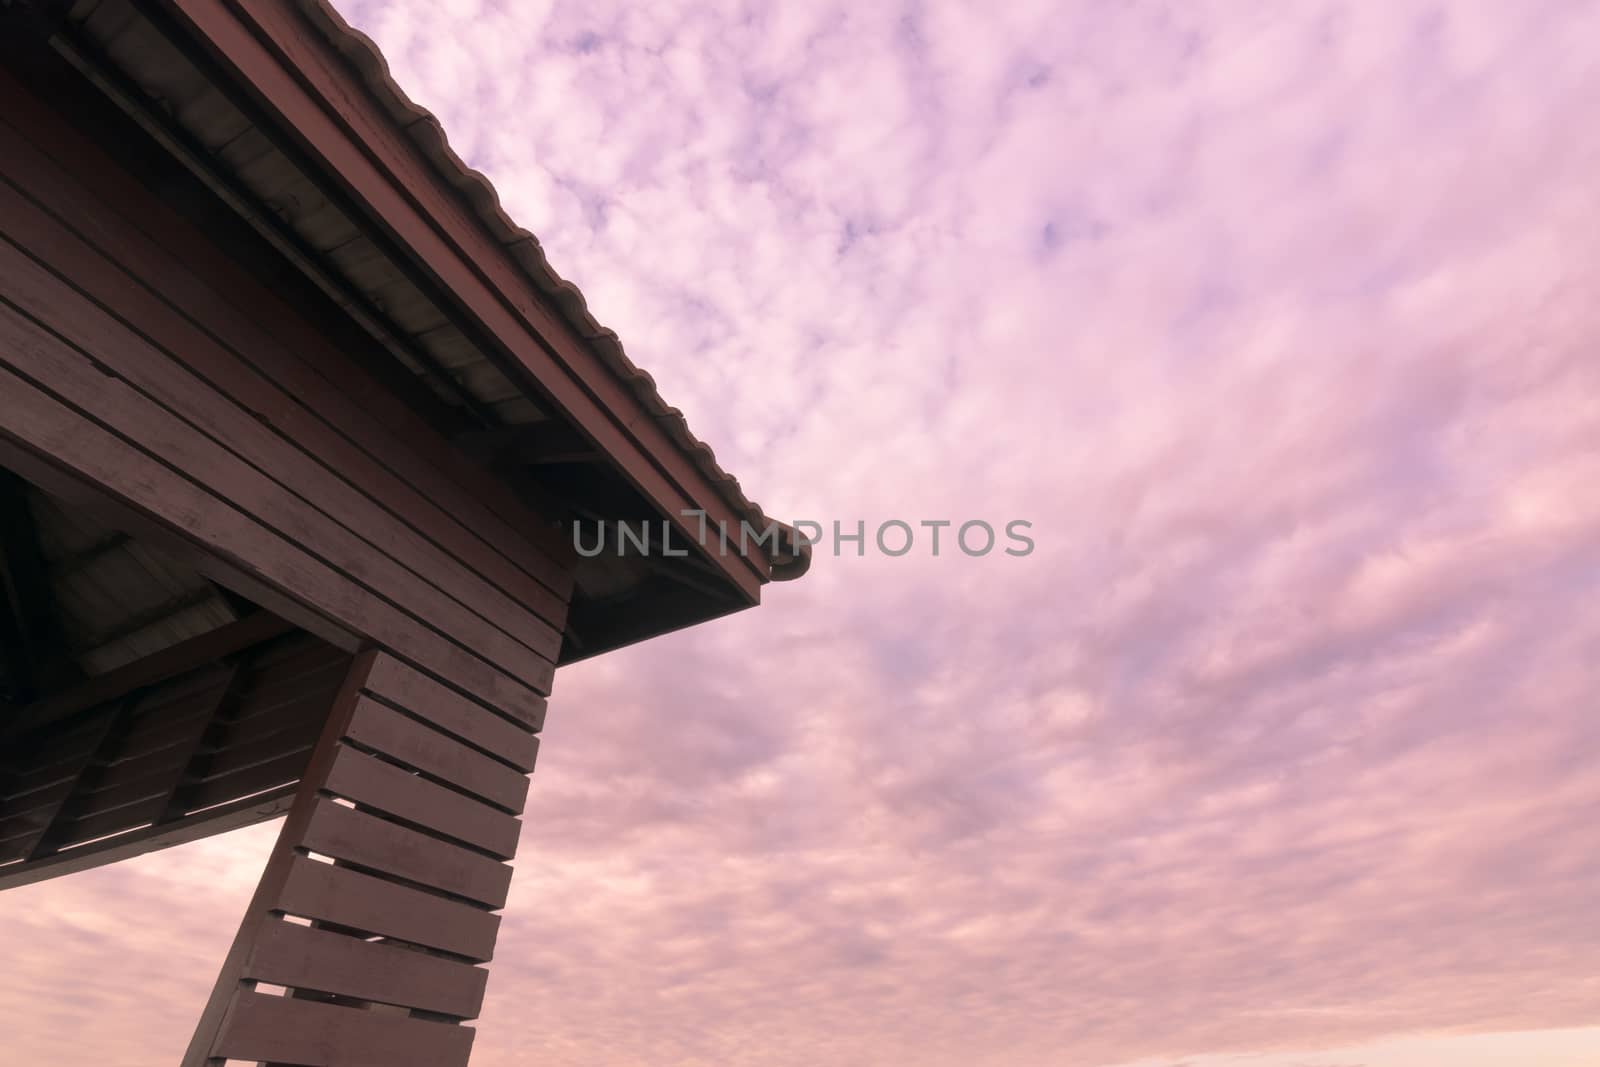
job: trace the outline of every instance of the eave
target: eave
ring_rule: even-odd
[[[506,218],[489,183],[454,157],[435,118],[405,99],[369,42],[316,0],[238,5],[212,0],[174,0],[152,5],[75,4],[58,24],[51,42],[302,270],[460,419],[446,435],[482,466],[507,479],[542,515],[562,511],[572,520],[666,520],[694,556],[691,566],[653,566],[652,582],[611,605],[575,603],[566,661],[755,604],[763,583],[799,576],[810,561],[807,550],[720,552],[699,544],[702,513],[710,527],[767,529],[770,521],[659,395],[650,376],[630,362],[614,335],[590,317],[581,294],[551,270],[536,239]],[[230,107],[297,185],[288,202],[251,183],[262,165],[215,142],[216,109]],[[383,276],[375,282],[361,273],[367,269],[294,213],[333,211],[355,228]],[[598,483],[614,479],[636,503],[611,512],[587,500],[554,499],[562,485]],[[624,611],[659,620],[653,629],[632,619],[596,639],[583,625]],[[157,34],[169,54],[129,46],[124,24],[134,22],[143,40]],[[530,530],[536,540],[568,537],[568,531]],[[562,441],[543,453],[529,441]],[[702,596],[708,576],[722,595]]]

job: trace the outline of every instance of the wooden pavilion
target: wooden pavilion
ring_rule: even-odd
[[[270,818],[287,816],[183,1064],[446,1065],[467,1063],[480,1005],[555,667],[757,604],[762,584],[803,574],[809,554],[759,512],[546,261],[536,240],[505,217],[489,184],[452,154],[437,121],[396,88],[378,51],[321,0],[0,0],[0,888],[34,882]],[[621,523],[652,535],[592,555],[573,546]]]

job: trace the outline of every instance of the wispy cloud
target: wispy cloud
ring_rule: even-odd
[[[759,609],[562,673],[475,1062],[509,1064],[1094,1064],[1348,1046],[1423,1029],[1527,1030],[1595,1024],[1600,981],[1599,617],[1600,277],[1600,10],[1589,4],[789,4],[608,5],[521,2],[356,4],[348,11],[565,272],[771,513],[798,519],[1031,519],[1039,549],[1027,558],[830,556]],[[77,1026],[73,1047],[178,1049],[200,1000],[160,954],[218,958],[264,840],[258,834],[0,899],[10,1034]],[[229,896],[179,911],[160,872],[229,871]],[[1276,1063],[1439,1063],[1406,1052],[1303,1054]],[[141,905],[147,926],[99,927],[112,893]]]

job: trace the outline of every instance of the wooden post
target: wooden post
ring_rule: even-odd
[[[206,1067],[230,1060],[307,1065],[377,1064],[447,1067],[466,1064],[475,1030],[461,1024],[479,1013],[491,956],[509,883],[525,794],[537,751],[539,719],[512,719],[458,694],[380,651],[369,649],[355,656],[187,1052],[183,1067]],[[281,996],[258,988],[262,984],[284,988]]]

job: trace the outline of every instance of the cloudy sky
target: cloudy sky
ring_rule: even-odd
[[[791,521],[1031,521],[1032,554],[969,558],[926,535],[902,558],[825,543],[804,581],[769,588],[762,608],[562,672],[557,685],[474,1064],[1075,1067],[1580,1067],[1600,1060],[1600,637],[1600,5],[1578,2],[1137,2],[445,3],[343,5],[570,279],[768,511]],[[262,827],[0,897],[0,1028],[31,1063],[172,1063],[183,1046],[275,829]]]

